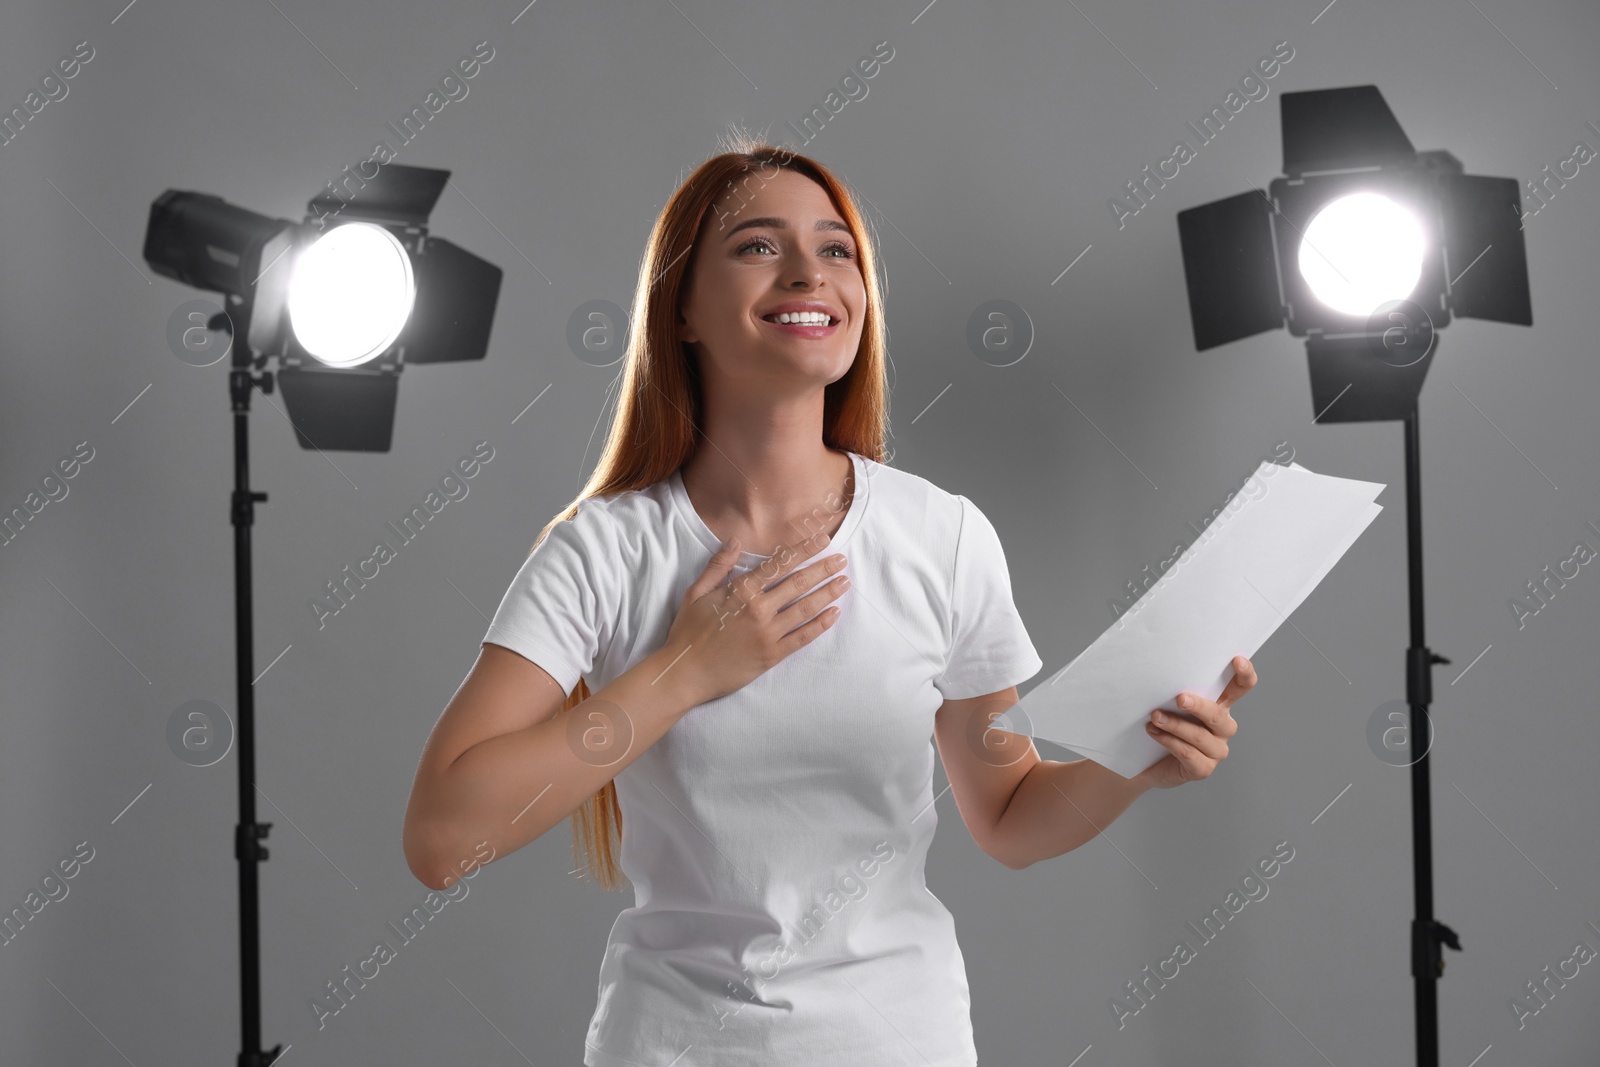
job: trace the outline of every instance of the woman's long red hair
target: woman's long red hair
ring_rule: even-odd
[[[725,192],[745,198],[783,169],[810,177],[825,189],[854,236],[865,285],[866,306],[860,343],[851,369],[824,389],[823,442],[884,463],[887,422],[886,340],[875,247],[864,218],[846,185],[815,160],[736,132],[724,141],[726,151],[703,162],[675,191],[654,223],[641,263],[617,408],[596,467],[580,494],[545,526],[532,546],[536,549],[556,522],[573,519],[585,498],[647,487],[671,475],[696,452],[702,425],[702,398],[694,356],[675,338],[681,288],[695,261],[694,241],[706,212]],[[610,781],[572,813],[574,859],[587,867],[601,887],[610,891],[623,885],[617,860],[623,819],[614,783]],[[582,678],[562,706],[563,714],[591,696]]]

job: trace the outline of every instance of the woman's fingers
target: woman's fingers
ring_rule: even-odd
[[[1221,702],[1201,699],[1190,693],[1181,693],[1176,703],[1183,713],[1196,719],[1213,734],[1224,739],[1234,736],[1238,729],[1237,722],[1233,719],[1229,708]],[[1176,721],[1183,721],[1182,716],[1171,716]]]
[[[1236,656],[1233,661],[1235,674],[1219,697],[1217,702],[1226,707],[1231,707],[1234,702],[1257,684],[1258,677],[1253,666],[1245,656]]]
[[[1153,724],[1147,724],[1146,730],[1169,750],[1184,768],[1186,777],[1191,780],[1207,778],[1226,754],[1226,745],[1223,741],[1224,750],[1222,756],[1211,756],[1175,733],[1169,732]]]
[[[1171,752],[1172,756],[1184,767],[1184,775],[1189,781],[1207,778],[1221,760],[1209,756],[1175,734],[1168,733],[1147,723],[1147,730]]]
[[[1163,735],[1176,738],[1200,754],[1214,760],[1220,760],[1226,757],[1229,751],[1226,738],[1215,733],[1204,724],[1186,720],[1167,712],[1157,710],[1152,717],[1153,721],[1147,724],[1148,731],[1159,740],[1164,740]]]
[[[729,541],[713,554],[699,577],[690,586],[685,594],[684,603],[692,603],[710,591],[728,575],[739,558],[740,552],[737,537],[730,537]]]
[[[1215,702],[1190,693],[1180,693],[1177,702],[1179,714],[1156,709],[1146,725],[1146,731],[1168,749],[1181,766],[1185,779],[1196,780],[1208,777],[1229,753],[1228,739],[1237,733],[1238,727],[1230,712],[1232,703],[1256,685],[1258,676],[1248,658],[1239,655],[1231,662],[1235,675]]]

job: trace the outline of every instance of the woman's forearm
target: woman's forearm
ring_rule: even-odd
[[[996,827],[1015,870],[1069,852],[1095,837],[1149,788],[1137,779],[1126,779],[1089,759],[1066,762],[1042,760],[1028,771],[1012,795]]]

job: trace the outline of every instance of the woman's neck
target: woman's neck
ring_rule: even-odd
[[[847,453],[823,446],[819,436],[813,449],[737,448],[709,437],[703,438],[694,455],[682,466],[682,480],[692,506],[714,535],[725,542],[732,536],[739,537],[743,551],[769,556],[777,546],[823,530],[831,535],[837,531],[849,509],[855,488],[853,462]]]

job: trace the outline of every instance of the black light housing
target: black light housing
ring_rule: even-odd
[[[155,271],[194,287],[224,294],[235,343],[242,343],[262,362],[274,355],[280,360],[277,375],[298,441],[306,449],[388,452],[390,448],[399,374],[406,364],[480,360],[486,353],[502,276],[502,269],[427,231],[426,223],[451,172],[389,163],[362,184],[348,202],[325,190],[311,200],[302,223],[272,218],[227,203],[213,194],[168,190],[152,203],[143,256]],[[332,272],[331,283],[355,287],[382,280],[388,288],[372,293],[374,305],[389,319],[366,330],[369,343],[334,357],[314,354],[295,324],[297,310],[326,294],[295,287],[296,274],[333,237],[369,247],[367,257],[339,261],[360,263],[359,269]],[[315,321],[330,330],[366,324],[340,321],[341,308],[321,306]]]
[[[1290,335],[1307,338],[1314,408],[1326,422],[1401,419],[1413,408],[1432,357],[1434,332],[1456,316],[1532,325],[1518,183],[1513,179],[1468,175],[1449,151],[1416,151],[1374,85],[1282,94],[1281,107],[1284,176],[1259,189],[1179,212],[1178,222],[1195,344],[1199,351],[1287,324]],[[1356,193],[1377,193],[1413,219],[1421,238],[1416,280],[1409,291],[1362,310],[1342,310],[1320,299],[1299,263],[1303,253],[1349,280],[1305,235],[1323,208]]]

